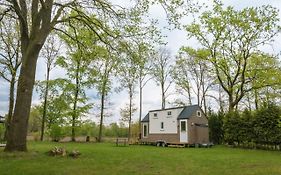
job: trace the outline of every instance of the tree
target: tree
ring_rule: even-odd
[[[186,59],[177,58],[176,63],[173,69],[172,76],[173,80],[174,80],[177,87],[177,92],[182,95],[186,97],[188,100],[188,105],[192,105],[192,104],[191,85],[189,71],[187,65],[184,63],[186,63]],[[178,103],[182,104],[182,101],[178,101],[180,100],[178,99],[174,102],[177,104]],[[184,102],[183,104],[185,104]]]
[[[270,6],[256,7],[257,8],[251,7],[240,10],[236,10],[232,7],[223,8],[222,4],[217,3],[216,2],[212,11],[206,11],[199,17],[200,22],[194,22],[190,25],[185,26],[189,36],[196,38],[204,49],[208,50],[211,58],[207,60],[212,64],[213,70],[221,87],[228,94],[228,101],[229,111],[233,111],[234,109],[244,96],[247,93],[253,89],[247,89],[247,85],[251,82],[253,77],[249,77],[247,72],[251,70],[249,63],[250,58],[259,51],[259,47],[271,42],[276,34],[278,34],[280,30],[280,26],[278,24],[279,19],[277,9]]]
[[[143,100],[142,102],[143,94],[143,89],[146,85],[152,78],[153,77],[148,78],[151,68],[151,60],[149,60],[151,54],[148,48],[149,47],[147,44],[143,43],[139,43],[138,46],[137,54],[139,57],[139,62],[137,66],[137,70],[139,87],[139,124],[139,137],[141,133],[141,126],[142,110],[142,106]]]
[[[136,85],[138,77],[137,72],[136,66],[138,61],[134,56],[129,53],[125,53],[121,55],[123,55],[123,59],[119,66],[119,68],[118,72],[121,86],[120,88],[122,89],[126,89],[127,93],[128,91],[129,99],[128,114],[129,132],[128,130],[129,135],[128,136],[128,140],[130,140],[131,128],[132,117],[134,110],[133,105],[133,99],[135,92]]]
[[[30,117],[28,123],[29,121],[29,126],[28,131],[31,132],[39,132],[40,130],[40,124],[42,119],[41,117],[42,111],[42,107],[38,105],[39,106],[34,106],[31,108]]]
[[[100,54],[96,53],[96,61],[94,61],[92,69],[93,69],[95,76],[95,85],[97,90],[101,97],[100,100],[101,100],[100,115],[100,125],[99,130],[98,141],[100,142],[102,138],[102,132],[104,116],[105,102],[106,98],[111,90],[112,78],[113,75],[117,65],[118,65],[118,61],[117,57],[113,54],[111,54],[109,50],[105,48],[99,48],[100,50]]]
[[[60,47],[56,46],[56,40],[55,36],[51,35],[50,35],[43,47],[42,52],[41,51],[42,57],[46,58],[45,59],[46,65],[46,78],[45,82],[46,82],[44,98],[43,112],[41,129],[41,133],[40,140],[43,141],[44,136],[44,132],[46,117],[47,111],[48,99],[49,87],[50,73],[54,66],[55,60],[58,56]]]
[[[171,56],[170,51],[165,48],[159,48],[159,50],[153,56],[153,60],[151,71],[155,81],[156,81],[157,85],[160,85],[161,89],[161,105],[162,109],[165,109],[167,94],[167,92],[170,87],[172,83],[171,77],[170,76],[172,72],[171,60]]]
[[[208,117],[209,135],[211,142],[213,142],[215,144],[221,144],[223,141],[224,136],[223,125],[223,119],[224,115],[221,111],[217,112],[219,113],[209,112]]]
[[[241,140],[239,138],[239,132],[240,128],[239,128],[241,124],[241,120],[240,115],[238,111],[235,111],[227,113],[224,119],[224,127],[223,125],[224,133],[224,138],[225,142],[231,145],[233,145],[237,143],[239,145]]]
[[[131,139],[132,133],[132,115],[137,111],[137,107],[136,109],[135,104],[126,104],[126,106],[125,107],[120,109],[121,122],[122,121],[128,123],[129,128],[128,131],[128,141],[132,140]]]
[[[67,87],[67,91],[69,92],[69,101],[68,101],[72,108],[72,112],[70,113],[72,117],[71,121],[72,125],[72,131],[71,140],[75,142],[75,130],[77,126],[77,121],[79,117],[88,112],[92,105],[93,104],[86,104],[88,99],[87,98],[85,92],[85,88],[89,83],[89,79],[84,75],[86,75],[88,70],[87,68],[89,64],[89,60],[84,57],[81,53],[81,50],[78,49],[77,51],[71,52],[67,58],[63,57],[59,58],[57,62],[60,66],[66,69],[69,83]]]
[[[256,116],[253,122],[254,130],[255,135],[257,136],[255,139],[256,143],[265,144],[275,144],[279,142],[280,142],[280,125],[281,119],[280,117],[281,111],[279,107],[273,104],[266,104],[263,106],[257,111]]]
[[[173,78],[174,78],[177,85],[184,91],[188,94],[189,104],[191,104],[191,90],[192,88],[197,97],[197,104],[202,107],[203,106],[204,107],[204,111],[207,112],[207,106],[206,101],[207,93],[213,83],[212,76],[211,77],[209,66],[207,61],[206,61],[209,56],[208,51],[201,49],[196,50],[189,47],[182,47],[173,70]],[[190,85],[194,83],[195,87]]]
[[[51,92],[47,94],[48,104],[46,107],[46,116],[45,120],[46,129],[50,129],[53,124],[65,124],[69,117],[71,109],[71,91],[69,91],[69,86],[71,86],[71,82],[65,79],[58,78],[53,80],[48,80],[48,91]],[[36,90],[39,94],[40,95],[40,99],[43,100],[42,104],[40,105],[41,109],[41,116],[43,113],[44,103],[46,88],[46,81],[38,81],[36,84]],[[41,128],[42,126],[42,120],[41,122]]]
[[[249,63],[250,71],[246,72],[248,77],[253,77],[251,82],[249,83],[248,88],[248,89],[252,89],[249,94],[250,98],[252,98],[254,102],[255,109],[259,110],[259,106],[263,104],[264,103],[268,103],[273,102],[272,100],[277,96],[280,94],[275,90],[280,89],[281,79],[281,72],[281,67],[280,62],[277,56],[263,53],[255,53],[257,54],[253,54],[251,58],[249,59]]]
[[[0,57],[0,77],[9,82],[9,107],[8,114],[6,122],[5,139],[7,139],[7,133],[11,123],[14,107],[14,103],[15,99],[14,95],[15,91],[15,85],[17,81],[18,77],[18,71],[20,67],[21,63],[21,58],[19,38],[20,36],[18,22],[13,19],[9,20],[7,19],[2,20],[4,21],[0,21],[0,52],[1,50]]]

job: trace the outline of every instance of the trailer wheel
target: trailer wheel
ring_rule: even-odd
[[[162,146],[161,145],[161,142],[157,142],[156,145],[158,147]]]
[[[164,142],[162,142],[161,146],[164,147],[166,147],[166,143]]]

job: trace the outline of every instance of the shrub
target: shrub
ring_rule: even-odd
[[[63,136],[62,128],[57,124],[55,124],[51,126],[50,131],[50,136],[52,139],[52,141],[58,142]]]

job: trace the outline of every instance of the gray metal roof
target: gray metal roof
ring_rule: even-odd
[[[197,110],[201,110],[202,109],[198,106],[200,105],[189,105],[191,106],[186,106],[171,108],[164,109],[154,110],[148,111],[150,112],[154,112],[158,111],[169,110],[174,109],[183,108],[183,109],[177,118],[178,119],[189,119]],[[142,122],[149,122],[149,113],[142,119],[141,123]]]
[[[175,107],[162,109],[152,110],[148,112],[154,112],[161,111],[170,110],[177,109],[184,108],[187,106],[182,106],[178,107]]]
[[[189,119],[197,110],[201,110],[201,108],[197,105],[192,105],[190,106],[186,106],[179,115],[177,119]]]
[[[143,118],[141,122],[149,122],[149,113],[147,113],[147,115]]]

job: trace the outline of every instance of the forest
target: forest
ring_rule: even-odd
[[[281,31],[279,8],[268,5],[238,9],[224,5],[223,1],[215,0],[209,5],[203,4],[194,0],[151,0],[131,1],[127,4],[106,0],[85,1],[81,0],[67,0],[63,1],[49,0],[8,0],[0,2],[0,90],[7,84],[9,92],[0,97],[0,101],[8,96],[8,108],[5,114],[5,126],[0,124],[0,134],[7,141],[5,152],[27,151],[27,135],[32,135],[34,139],[43,141],[49,138],[55,142],[68,135],[73,142],[80,136],[94,136],[99,143],[106,137],[126,137],[130,140],[137,140],[141,130],[140,122],[146,112],[143,108],[143,95],[149,91],[145,89],[149,83],[154,82],[162,99],[158,102],[160,108],[164,109],[168,106],[182,106],[198,104],[208,117],[209,123],[210,140],[216,144],[225,144],[251,148],[274,149],[280,150],[281,138],[281,108],[280,104],[281,78],[280,50],[269,51]],[[170,31],[181,30],[186,34],[183,36],[189,45],[182,45],[174,54],[168,46],[158,20],[150,15],[151,8],[156,6],[163,10],[168,24],[165,28]],[[122,98],[127,100],[126,105],[112,113],[112,95],[126,92]],[[105,125],[104,119],[113,115],[120,116],[119,120]],[[37,67],[44,67],[43,80],[36,79]],[[39,102],[33,106],[33,94],[39,95]],[[190,23],[183,23],[185,17],[195,17]],[[53,78],[52,71],[64,72]],[[98,122],[91,120],[93,112]]]

